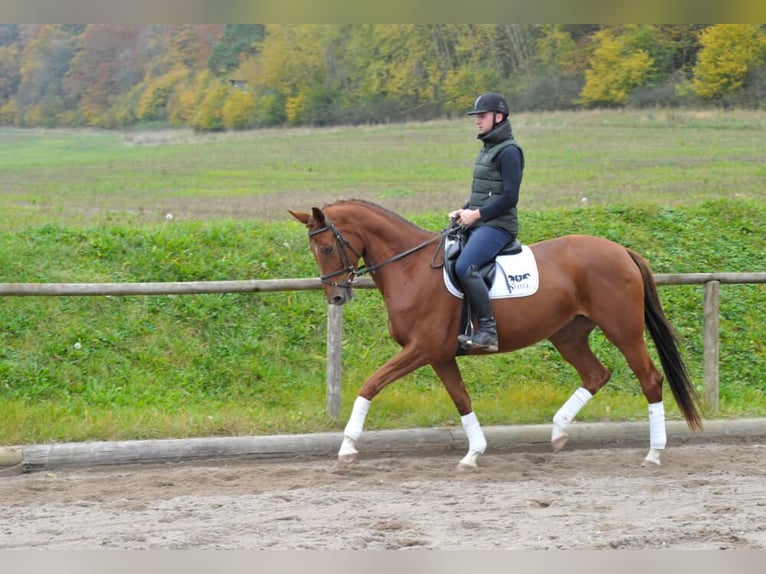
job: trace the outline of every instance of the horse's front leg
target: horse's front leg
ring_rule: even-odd
[[[344,430],[344,437],[338,453],[339,463],[346,464],[354,462],[358,456],[356,443],[363,431],[365,421],[373,398],[388,384],[427,364],[427,360],[415,345],[405,347],[370,376],[361,387]]]
[[[468,452],[458,464],[458,469],[469,469],[477,467],[477,458],[486,451],[487,442],[476,415],[473,411],[470,397],[465,386],[456,360],[453,358],[447,361],[431,364],[434,370],[440,378],[461,415],[461,422],[468,440]]]

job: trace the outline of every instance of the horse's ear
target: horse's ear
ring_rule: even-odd
[[[309,220],[311,216],[307,213],[294,211],[288,209],[289,213],[299,221],[305,225],[308,225]]]
[[[313,217],[318,227],[322,227],[326,225],[326,218],[324,213],[321,209],[317,207],[312,207],[312,213]]]

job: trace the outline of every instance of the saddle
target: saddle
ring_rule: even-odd
[[[461,284],[459,279],[455,270],[455,264],[458,257],[461,252],[466,240],[465,234],[458,230],[448,234],[446,240],[444,250],[444,268],[447,275],[453,284],[458,288]],[[482,278],[489,289],[492,287],[495,277],[497,266],[494,259],[477,270],[477,272]],[[504,246],[497,255],[497,257],[505,255],[514,255],[522,252],[522,243],[515,238]]]

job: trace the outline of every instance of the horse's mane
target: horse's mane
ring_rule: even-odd
[[[431,233],[435,233],[431,230],[428,230],[421,227],[393,211],[380,205],[370,201],[362,199],[342,199],[329,204],[325,204],[322,208],[323,209],[335,206],[341,206],[347,204],[358,204],[369,208],[374,211],[381,213],[387,217],[391,217],[406,224],[414,229]]]

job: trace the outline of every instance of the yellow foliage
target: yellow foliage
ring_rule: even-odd
[[[155,120],[166,119],[168,115],[167,105],[170,98],[176,85],[184,81],[188,75],[188,70],[183,66],[179,66],[174,68],[170,71],[148,82],[138,101],[136,108],[136,115],[141,120]]]
[[[303,94],[299,94],[296,96],[286,98],[285,109],[288,122],[295,124],[299,123],[302,119],[304,102],[305,98]]]
[[[42,123],[45,116],[44,113],[44,108],[42,104],[36,104],[38,105],[31,106],[25,109],[23,115],[23,120],[24,124],[32,126],[38,126]]]
[[[692,80],[692,89],[700,96],[711,99],[721,97],[742,87],[749,70],[763,64],[766,53],[766,35],[758,25],[744,24],[720,24],[705,28],[700,34],[700,43],[702,47],[698,55],[697,62],[694,68],[694,76]]]
[[[459,114],[467,113],[471,108],[477,94],[493,90],[498,84],[500,79],[494,70],[476,67],[464,67],[447,72],[444,82],[443,89],[449,103],[448,108]]]
[[[622,105],[627,103],[631,90],[642,85],[651,72],[654,62],[650,55],[644,50],[631,50],[623,38],[614,36],[607,30],[603,30],[596,34],[598,45],[595,50],[588,69],[585,70],[585,83],[580,95],[584,104],[613,104]]]
[[[223,112],[222,114],[223,107],[228,95],[227,88],[222,85],[218,85],[209,89],[202,100],[194,123],[194,129],[201,131],[214,131],[224,129]]]
[[[255,108],[255,100],[251,93],[234,88],[230,91],[229,95],[222,108],[222,116],[224,124],[227,128],[236,129],[245,129],[251,127]]]
[[[327,35],[332,33],[333,28],[329,25],[308,24],[310,25],[267,25],[268,42],[264,43],[260,57],[261,63],[261,75],[260,82],[265,85],[277,87],[282,93],[290,94],[322,81],[326,73],[325,45],[323,43]]]
[[[208,69],[195,73],[194,76],[176,85],[173,93],[168,103],[168,118],[171,125],[176,126],[193,125],[197,113],[198,107],[204,96],[208,87],[212,82],[212,77]]]
[[[168,119],[170,124],[174,126],[181,126],[190,124],[194,117],[197,103],[197,95],[193,87],[187,84],[183,84],[176,87],[169,103],[169,114]]]
[[[0,125],[18,125],[19,121],[19,107],[16,99],[12,98],[0,107]]]

